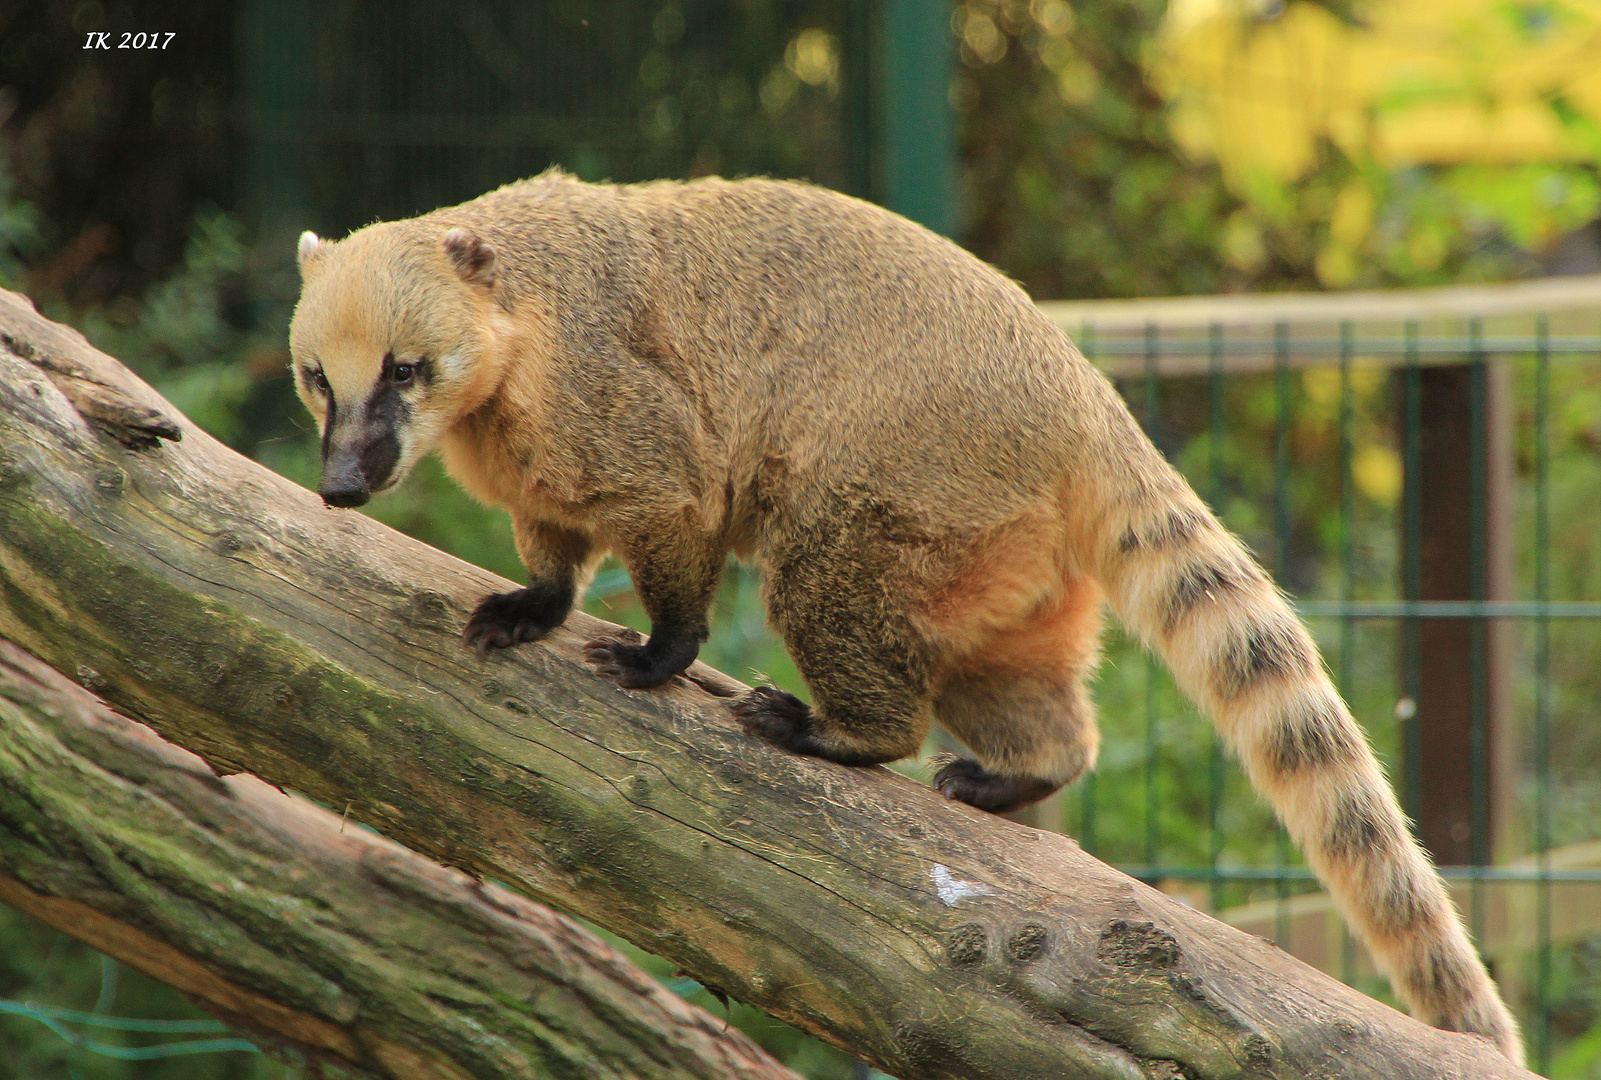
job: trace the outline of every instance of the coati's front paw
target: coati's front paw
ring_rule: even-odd
[[[792,752],[816,755],[818,750],[813,733],[814,727],[812,710],[796,696],[762,685],[732,704],[732,710],[747,732]]]
[[[934,776],[933,786],[948,799],[963,802],[993,813],[1004,813],[1043,799],[1057,789],[1060,785],[1036,778],[1004,775],[986,770],[976,759],[954,758],[943,765]]]
[[[615,639],[596,639],[585,644],[585,654],[598,673],[613,679],[625,688],[652,688],[663,684],[682,671],[685,665],[670,658],[660,658],[653,654],[648,645],[635,644]]]
[[[479,604],[469,619],[462,633],[463,645],[475,649],[481,657],[491,648],[506,648],[520,643],[539,640],[561,624],[570,609],[570,599],[564,602],[548,590],[525,588],[511,592],[487,596]]]

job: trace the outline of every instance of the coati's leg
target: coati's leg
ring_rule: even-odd
[[[707,539],[665,521],[652,528],[648,525],[628,532],[629,545],[621,553],[643,606],[652,623],[650,637],[643,646],[608,638],[587,643],[586,654],[599,673],[613,678],[625,688],[654,688],[684,671],[693,662],[708,634],[708,611],[725,562],[722,549]]]
[[[476,608],[463,630],[463,643],[482,655],[492,648],[502,648],[542,638],[565,620],[582,588],[586,587],[597,557],[592,539],[587,535],[546,522],[529,519],[514,521],[514,535],[518,551],[528,573],[528,587],[485,597]]]
[[[1040,800],[1076,778],[1094,762],[1100,741],[1093,704],[1086,684],[1098,661],[1102,594],[1096,582],[1079,579],[1030,612],[1017,625],[991,633],[940,681],[934,699],[934,718],[975,753],[977,760],[959,759],[942,766],[933,785],[946,796],[992,812],[1003,812]]]
[[[904,613],[891,609],[875,580],[863,575],[840,580],[833,567],[797,562],[768,569],[764,581],[769,611],[812,695],[813,706],[771,687],[759,687],[735,704],[734,710],[748,731],[791,751],[853,765],[875,764],[914,755],[921,746],[929,725],[929,647]]]

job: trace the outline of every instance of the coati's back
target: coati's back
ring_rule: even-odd
[[[728,547],[754,550],[764,562],[770,609],[814,695],[812,708],[768,690],[743,711],[748,728],[788,748],[852,764],[892,759],[915,750],[931,711],[982,759],[943,768],[935,784],[952,796],[992,809],[1042,797],[1093,761],[1096,734],[1084,683],[1093,670],[1101,592],[1121,620],[1166,660],[1183,689],[1205,708],[1415,1013],[1439,1027],[1483,1033],[1520,1059],[1519,1036],[1357,726],[1325,674],[1310,638],[1273,584],[1139,430],[1120,398],[1016,286],[954,245],[884,210],[821,189],[769,180],[601,187],[550,174],[404,224],[422,238],[466,228],[493,247],[500,308],[548,313],[552,356],[518,362],[550,365],[536,392],[561,421],[540,429],[541,468],[581,473],[601,458],[656,467],[685,510],[654,519],[662,529],[693,521],[666,555],[698,559],[702,613],[714,564]],[[597,644],[601,671],[629,673],[618,656],[651,648]],[[594,505],[619,506],[642,489],[634,477]],[[698,648],[693,631],[678,635],[677,671]],[[628,685],[653,685],[675,668],[663,661]],[[629,565],[647,598],[649,558]],[[652,643],[671,636],[653,609]],[[629,539],[628,517],[606,535]]]
[[[580,353],[603,351],[592,339],[624,336],[631,350],[691,396],[736,471],[729,479],[751,481],[761,458],[783,457],[791,477],[803,474],[823,492],[871,479],[880,497],[903,500],[933,524],[972,529],[979,517],[1006,517],[1021,504],[1062,495],[1061,485],[1104,478],[1107,441],[1144,447],[1144,438],[1126,428],[1116,393],[1012,282],[949,241],[874,205],[808,185],[766,180],[670,182],[603,188],[549,173],[440,213],[445,222],[472,221],[505,252],[507,268],[536,264],[558,296],[556,310],[583,314],[563,330]]]

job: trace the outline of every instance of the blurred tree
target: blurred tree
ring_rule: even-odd
[[[967,0],[953,9],[962,63],[953,91],[958,111],[968,225],[963,241],[982,257],[1005,269],[1038,298],[1122,296],[1217,292],[1256,280],[1231,271],[1219,224],[1241,205],[1215,166],[1191,161],[1180,152],[1167,123],[1168,106],[1148,75],[1144,59],[1166,7],[1162,0],[1109,0],[1105,3],[1071,5],[1064,0]],[[1301,279],[1286,271],[1281,284],[1295,284]]]
[[[1150,70],[1172,107],[1171,126],[1184,150],[1198,160],[1215,160],[1245,205],[1230,227],[1238,234],[1231,260],[1250,272],[1277,259],[1311,270],[1316,283],[1329,287],[1503,279],[1535,272],[1534,256],[1595,217],[1601,206],[1601,6],[1590,0],[1399,0],[1385,4],[1238,3],[1174,0],[1161,31],[1150,41]]]
[[[21,286],[38,300],[113,306],[126,302],[169,274],[183,256],[186,234],[199,206],[231,206],[236,139],[230,121],[234,24],[228,6],[185,0],[157,0],[140,4],[137,18],[130,5],[52,1],[14,6],[0,17],[0,115],[18,196],[37,208],[38,245],[30,247]],[[115,46],[124,32],[176,31],[165,49],[86,49],[89,31],[108,31]]]

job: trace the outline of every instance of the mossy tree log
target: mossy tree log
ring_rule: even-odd
[[[982,814],[884,769],[854,769],[782,753],[743,735],[726,704],[739,685],[701,665],[659,691],[626,691],[592,674],[580,646],[606,625],[578,614],[544,643],[480,658],[461,651],[458,630],[480,596],[512,586],[351,513],[326,510],[314,495],[221,448],[115,363],[12,296],[0,301],[0,631],[223,772],[247,771],[325,802],[433,859],[511,884],[671,959],[700,981],[815,1033],[903,1078],[1527,1077],[1478,1038],[1431,1030],[1083,854],[1071,840]],[[182,428],[183,441],[145,449],[162,423]]]
[[[0,641],[0,899],[171,985],[273,1054],[315,1076],[385,1080],[648,1080],[799,1080],[734,1029],[677,998],[577,923],[511,892],[439,865],[245,773],[220,779],[200,759],[128,720],[9,642]]]

